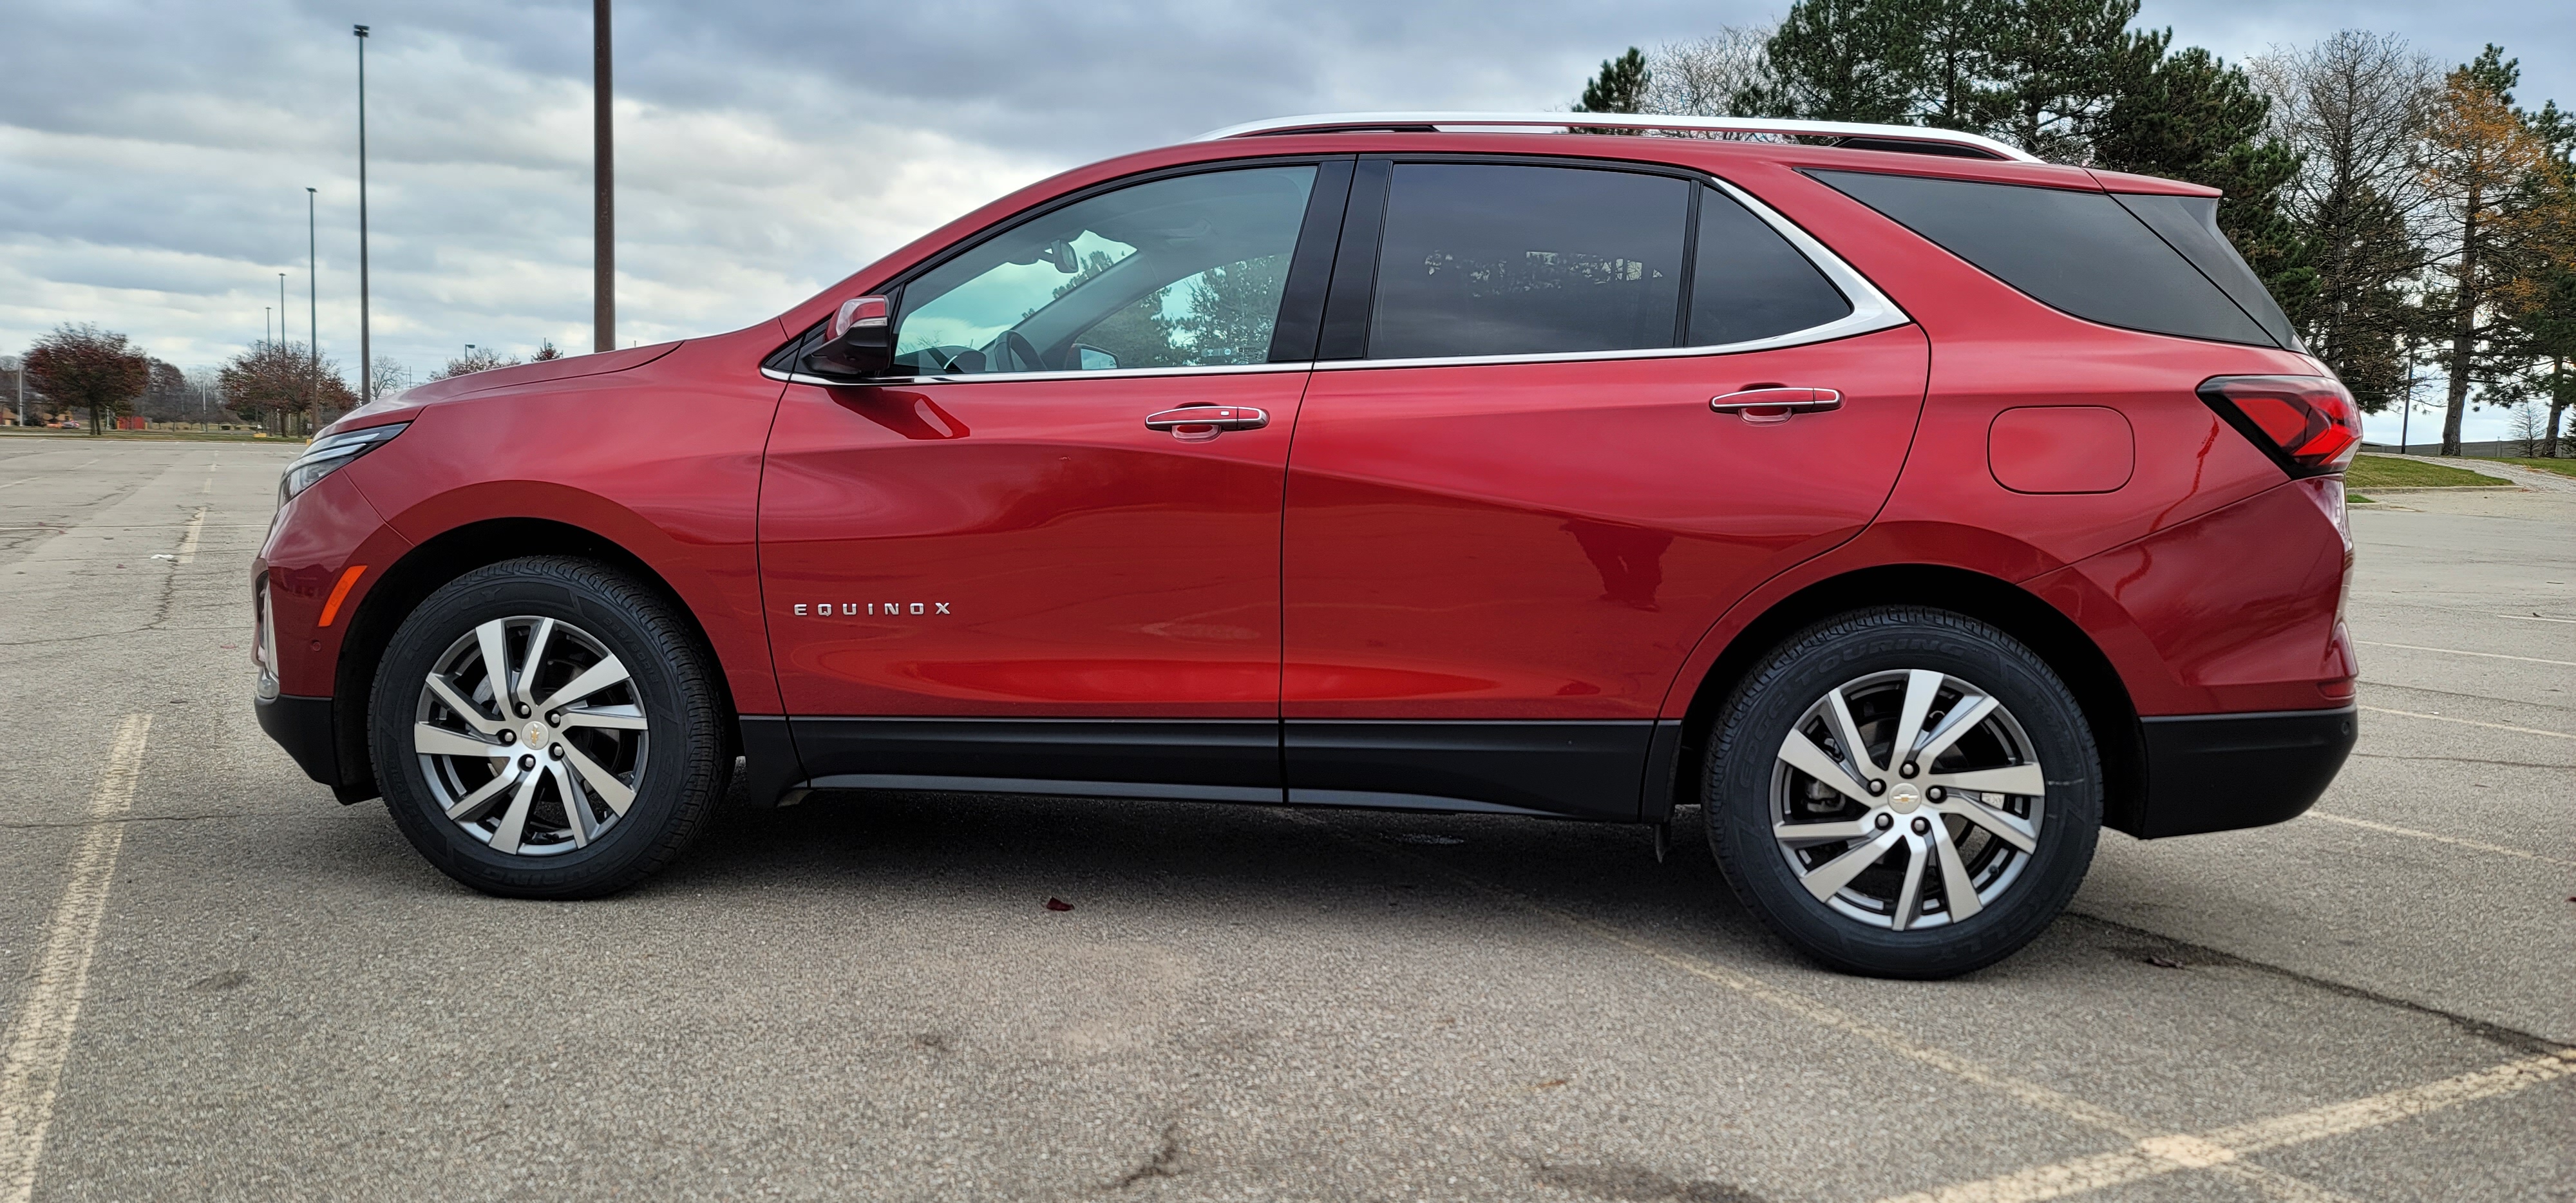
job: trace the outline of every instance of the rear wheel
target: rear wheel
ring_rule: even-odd
[[[1994,627],[1952,612],[1886,607],[1844,616],[1795,635],[1751,673],[1721,714],[1705,777],[1708,838],[1725,876],[1746,905],[1803,952],[1838,969],[1883,976],[1942,978],[1991,964],[2034,938],[2063,910],[2088,868],[2099,830],[2102,794],[2098,756],[2080,708],[2057,674],[2031,650]]]
[[[728,757],[711,663],[668,603],[624,577],[590,561],[538,556],[503,562],[471,572],[430,595],[400,626],[381,662],[370,705],[371,745],[386,804],[407,837],[436,866],[467,886],[499,895],[553,898],[594,897],[624,888],[668,863],[696,835],[723,789]]]

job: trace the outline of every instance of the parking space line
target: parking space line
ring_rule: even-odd
[[[2466,725],[2562,739],[2576,740],[2576,734],[2457,718],[2426,713],[2360,705],[2358,709],[2370,712]]]
[[[2308,815],[2317,818],[2380,832],[2425,840],[2464,848],[2575,868],[2576,861],[2560,859],[2524,850],[2360,819],[2343,815],[2311,810]]]
[[[2576,618],[2551,617],[2536,614],[2516,615],[2497,614],[2496,617],[2528,621],[2539,621],[2576,624]]]
[[[2193,1135],[2179,1134],[2140,1139],[2133,1148],[2035,1167],[1979,1181],[1890,1198],[1880,1203],[2033,1203],[2139,1181],[2187,1169],[2241,1166],[2247,1155],[2382,1126],[2475,1101],[2510,1094],[2576,1075],[2576,1050],[2562,1050],[2379,1095]]]
[[[2386,643],[2354,639],[2355,643],[2367,646],[2434,652],[2455,655],[2526,662],[2557,666],[2576,667],[2576,661],[2571,661],[2472,651],[2395,643]]]
[[[95,822],[85,830],[72,858],[70,875],[38,955],[26,1000],[0,1047],[0,1203],[26,1203],[31,1198],[59,1084],[81,1009],[126,823]],[[132,804],[151,720],[150,714],[129,714],[120,723],[86,813],[93,821],[120,818]]]
[[[182,565],[193,563],[205,519],[210,507],[200,506],[188,524],[176,555],[176,563]]]
[[[1580,932],[1648,957],[1674,969],[1750,997],[1820,1025],[1859,1038],[1895,1054],[2007,1096],[2026,1105],[2140,1143],[2160,1139],[2150,1128],[2121,1114],[2036,1083],[1993,1070],[1969,1058],[1911,1041],[1904,1035],[1762,979],[1657,944],[1600,921],[1588,919],[1454,869],[1429,858],[1385,846],[1337,829],[1327,819],[1294,811],[1275,812],[1292,822],[1324,828],[1340,839],[1389,859],[1402,861]],[[2342,1197],[2298,1178],[2258,1165],[2226,1159],[2206,1164],[2171,1161],[2163,1171],[2206,1168],[2248,1186],[2269,1198],[2306,1203],[2342,1203]],[[2187,1156],[2184,1152],[2168,1150],[2172,1157]]]

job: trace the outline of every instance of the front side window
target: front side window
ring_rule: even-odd
[[[1310,164],[1214,171],[1147,182],[1086,199],[1008,229],[905,285],[896,328],[896,371],[920,375],[1242,365],[1267,362],[1287,270],[1317,171]]]
[[[1409,163],[1395,165],[1390,179],[1366,353],[1369,359],[1534,354],[1672,347],[1676,342],[1691,184],[1678,178],[1608,170],[1513,165]]]

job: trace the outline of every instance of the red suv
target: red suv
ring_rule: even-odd
[[[379,796],[424,856],[466,885],[516,897],[594,896],[629,885],[677,856],[731,786],[764,805],[822,790],[902,789],[1474,812],[1661,825],[1694,802],[1732,889],[1789,942],[1834,967],[1931,977],[1987,965],[2036,936],[2076,891],[2102,825],[2147,839],[2281,822],[2313,803],[2355,742],[2354,657],[2339,616],[2351,560],[2340,473],[2360,437],[2354,404],[2215,229],[2212,189],[2037,162],[1992,141],[1927,129],[1565,114],[1368,114],[1266,122],[1064,173],[960,218],[774,319],[731,334],[455,377],[349,414],[291,467],[256,572],[261,725],[345,802]]]

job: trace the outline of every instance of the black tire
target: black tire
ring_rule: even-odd
[[[2103,793],[2100,760],[2089,726],[2071,691],[2040,656],[2002,631],[1961,614],[1922,607],[1886,607],[1844,614],[1797,633],[1758,663],[1733,692],[1717,719],[1704,772],[1705,826],[1719,869],[1742,902],[1795,948],[1830,968],[1872,976],[1923,979],[1956,976],[1996,962],[2037,937],[2068,904],[2089,866],[2099,833]],[[2000,704],[2012,734],[1998,737],[1972,728],[1943,763],[1983,738],[2011,767],[2016,745],[2040,767],[2023,773],[2044,779],[2044,795],[2002,801],[2037,816],[2036,847],[2023,854],[1963,820],[1947,829],[1931,803],[1906,796],[1903,814],[1893,814],[1898,772],[1880,773],[1879,795],[1861,799],[1783,765],[1782,745],[1802,723],[1832,723],[1809,712],[1826,704],[1829,692],[1905,670],[1932,670],[1975,685]],[[1979,839],[1998,891],[1963,919],[1927,909],[1919,914],[1937,924],[1902,930],[1864,919],[1867,896],[1837,891],[1821,900],[1800,876],[1845,853],[1863,853],[1871,838],[1792,847],[1774,834],[1774,821],[1801,821],[1800,806],[1827,808],[1835,820],[1889,832],[1878,816],[1917,832],[1939,831],[1953,849]],[[1899,758],[1870,741],[1893,741],[1896,721],[1865,721],[1855,712],[1854,732],[1878,765]],[[1874,881],[1901,880],[1908,848],[1931,845],[1930,834],[1895,847],[1865,870]],[[1918,887],[1917,906],[1949,908],[1937,882]],[[1930,875],[1942,872],[1938,849],[1927,852]],[[1870,785],[1865,772],[1846,776],[1853,784]],[[2014,855],[2024,862],[2003,876]],[[1905,909],[1891,900],[1889,916]]]
[[[425,858],[452,878],[479,891],[504,897],[569,899],[603,896],[629,887],[672,862],[702,829],[724,791],[732,760],[715,666],[682,617],[656,594],[601,564],[566,556],[517,558],[474,570],[435,591],[404,619],[382,657],[371,694],[370,741],[379,787],[396,824]],[[629,746],[632,797],[622,814],[585,800],[586,814],[608,818],[585,845],[543,844],[549,854],[505,853],[446,813],[437,791],[457,791],[452,781],[434,785],[415,742],[427,677],[485,624],[513,618],[552,619],[616,657],[628,676],[607,694],[643,716],[650,729]],[[560,782],[530,792],[569,828]],[[512,726],[529,719],[497,703],[485,720]],[[621,732],[593,732],[583,738],[625,739]],[[552,733],[554,743],[572,743],[573,731]]]

